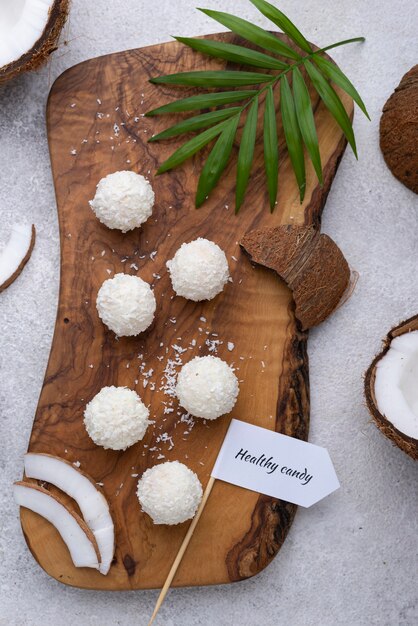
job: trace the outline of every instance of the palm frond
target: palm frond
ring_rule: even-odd
[[[365,105],[360,95],[352,83],[334,63],[321,56],[316,56],[313,60],[325,76],[345,91],[356,103],[367,117],[370,121],[370,118]]]
[[[243,64],[264,69],[286,69],[288,65],[275,58],[263,53],[246,48],[242,46],[211,40],[180,37],[175,37],[176,40],[190,47],[195,50],[213,57],[222,59],[239,64]]]
[[[255,98],[250,106],[241,139],[237,167],[236,197],[235,204],[235,212],[238,213],[244,199],[247,187],[253,160],[256,136],[258,111],[258,98]]]
[[[154,142],[167,139],[186,133],[194,132],[201,129],[206,128],[224,120],[241,111],[241,107],[230,107],[225,109],[219,109],[183,120],[177,124],[168,128],[160,133],[151,137],[148,142]]]
[[[206,87],[204,88],[217,87],[221,87],[242,86],[260,84],[272,81],[272,76],[269,74],[254,72],[219,70],[221,71],[199,71],[185,72],[162,76],[151,79],[150,82],[156,84],[163,84],[183,86]]]
[[[255,7],[266,17],[277,26],[302,50],[310,54],[313,52],[312,47],[299,30],[291,21],[287,16],[274,6],[264,0],[250,0]]]
[[[258,90],[237,90],[233,91],[227,91],[215,93],[207,93],[199,94],[175,101],[164,105],[149,111],[145,115],[149,117],[171,113],[187,112],[195,110],[200,110],[208,108],[222,106],[228,104],[235,103],[258,95]]]
[[[320,99],[338,124],[357,157],[356,143],[351,121],[341,100],[331,83],[337,86],[350,96],[368,118],[366,106],[352,83],[336,65],[324,56],[327,50],[351,43],[365,41],[361,36],[337,42],[315,50],[298,28],[283,12],[266,0],[250,0],[260,13],[283,31],[292,42],[291,46],[270,32],[240,17],[223,12],[206,9],[198,9],[244,40],[243,45],[216,40],[185,37],[175,37],[178,41],[199,52],[213,58],[264,71],[231,70],[227,69],[182,72],[150,79],[152,83],[180,87],[195,87],[205,91],[161,105],[145,114],[150,117],[173,113],[202,112],[184,119],[150,138],[152,143],[180,136],[184,133],[198,133],[177,149],[160,167],[157,173],[161,174],[179,165],[216,139],[200,175],[196,197],[196,206],[201,206],[217,184],[230,158],[241,114],[246,113],[246,118],[239,145],[236,175],[235,208],[237,213],[243,204],[250,176],[257,136],[257,119],[262,100],[259,96],[265,95],[263,122],[264,158],[270,209],[273,210],[277,200],[279,159],[276,115],[280,112],[285,142],[298,187],[301,203],[305,195],[306,181],[304,146],[320,183],[323,177],[318,137],[308,83],[312,84]],[[280,91],[280,110],[276,111],[274,93]],[[308,76],[306,80],[300,70],[304,67]],[[258,46],[258,51],[246,45]]]
[[[284,134],[290,158],[299,188],[300,196],[301,203],[304,198],[306,186],[306,178],[304,156],[303,143],[296,115],[295,105],[290,87],[286,76],[282,76],[280,83],[280,91],[281,115]]]
[[[353,128],[350,120],[344,106],[336,92],[315,66],[307,60],[304,65],[313,84],[323,102],[339,125],[347,139],[357,159],[357,151]]]
[[[313,165],[319,181],[322,183],[322,170],[321,159],[319,149],[319,143],[317,135],[312,105],[308,89],[299,68],[293,68],[293,88],[295,108],[296,115],[301,133],[304,142]]]
[[[232,32],[240,36],[250,42],[264,49],[277,54],[281,56],[296,60],[300,59],[300,55],[286,44],[269,32],[243,19],[227,13],[205,9],[198,9],[206,15],[212,18],[227,28]]]
[[[173,153],[160,167],[157,171],[157,174],[161,174],[176,167],[198,152],[223,131],[226,125],[228,120],[226,120],[206,130],[189,140]]]
[[[273,89],[270,85],[267,90],[264,114],[264,157],[270,206],[271,213],[274,210],[276,202],[278,186],[278,146],[277,131],[276,114],[275,110]]]
[[[222,132],[209,155],[201,173],[198,184],[196,199],[196,207],[199,208],[208,197],[210,193],[216,185],[229,160],[233,145],[233,143],[240,117],[238,114],[235,117],[227,121]]]

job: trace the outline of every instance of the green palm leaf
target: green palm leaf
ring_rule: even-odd
[[[199,179],[196,197],[196,207],[199,208],[204,202],[217,183],[228,162],[231,153],[236,132],[240,117],[239,115],[223,123],[225,125],[204,166]]]
[[[176,40],[190,47],[195,50],[213,57],[224,59],[228,61],[244,65],[248,65],[266,69],[284,69],[288,67],[286,64],[266,54],[237,45],[211,40],[180,37],[175,37]]]
[[[321,184],[323,179],[322,174],[322,167],[318,140],[310,96],[309,92],[302,75],[299,69],[295,67],[293,70],[293,87],[295,110],[298,123],[301,133],[304,142],[318,178]]]
[[[243,19],[227,13],[205,9],[198,9],[203,13],[217,21],[236,34],[268,51],[278,54],[282,56],[296,60],[300,59],[300,56],[291,48],[285,44],[279,39],[267,31]]]
[[[264,115],[264,157],[267,179],[267,183],[269,195],[270,209],[272,213],[276,202],[278,186],[278,145],[277,128],[273,89],[270,85],[267,90]]]
[[[223,131],[225,127],[230,121],[226,120],[206,130],[189,140],[173,153],[160,167],[157,172],[158,175],[176,167],[199,151]]]
[[[303,50],[308,53],[312,53],[312,49],[309,43],[295,25],[291,22],[289,18],[273,5],[263,0],[250,0],[255,7],[266,17],[277,26]]]
[[[150,79],[150,82],[156,84],[167,84],[183,86],[192,86],[209,88],[212,87],[222,87],[241,86],[259,84],[271,81],[272,75],[254,72],[234,71],[194,71],[192,72],[185,72],[168,75]]]
[[[289,154],[295,174],[299,189],[301,203],[305,195],[306,183],[306,179],[304,158],[303,143],[296,115],[295,107],[291,91],[288,82],[287,77],[283,76],[280,81],[280,96],[282,123],[286,142]]]
[[[338,67],[322,56],[325,51],[350,43],[364,41],[361,36],[330,44],[321,49],[313,50],[311,44],[287,16],[267,0],[250,0],[260,13],[281,29],[292,42],[290,46],[274,34],[239,17],[224,12],[200,9],[204,13],[253,45],[247,49],[244,45],[209,39],[182,37],[175,38],[194,50],[228,62],[260,69],[260,71],[232,71],[228,69],[183,72],[151,79],[151,83],[200,88],[202,92],[163,105],[148,112],[147,116],[194,111],[201,112],[179,122],[152,137],[151,142],[175,137],[183,133],[198,132],[196,136],[188,140],[163,163],[157,173],[165,172],[179,165],[216,139],[201,173],[196,198],[196,206],[201,206],[217,183],[230,158],[241,114],[249,109],[240,139],[236,176],[235,209],[237,213],[244,200],[249,181],[257,137],[258,115],[261,93],[266,95],[263,118],[264,161],[270,207],[273,211],[277,199],[279,158],[276,114],[274,98],[274,86],[281,85],[280,111],[284,137],[291,164],[295,174],[302,202],[306,190],[305,147],[321,185],[323,177],[319,145],[308,82],[300,70],[303,65],[319,97],[338,123],[356,155],[356,146],[352,124],[340,98],[330,83],[337,85],[353,99],[368,117],[367,109],[354,86]],[[291,72],[293,81],[286,75]],[[254,51],[254,45],[262,49]]]
[[[241,111],[241,107],[231,107],[229,108],[216,110],[186,119],[154,136],[149,139],[149,142],[154,142],[171,138],[184,133],[192,132],[211,126],[228,118]]]
[[[336,65],[323,57],[319,56],[314,57],[314,61],[325,76],[344,90],[353,99],[368,118],[370,121],[370,118],[363,100],[354,86],[351,82]]]
[[[237,170],[235,212],[238,213],[244,199],[253,160],[256,135],[258,110],[258,98],[255,98],[249,110],[241,139],[238,159]]]
[[[344,106],[335,91],[315,66],[307,60],[304,65],[320,97],[341,128],[357,159],[357,152],[354,134],[351,122],[344,107]]]
[[[150,117],[169,113],[184,112],[209,108],[238,102],[258,94],[256,90],[238,90],[236,91],[228,91],[216,93],[205,93],[178,100],[148,111],[145,115]]]

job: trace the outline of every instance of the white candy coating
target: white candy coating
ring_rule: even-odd
[[[89,435],[96,445],[104,447],[105,449],[124,450],[141,440],[144,436],[148,425],[149,412],[136,392],[125,387],[108,386],[101,389],[98,393],[86,406],[84,414],[84,424]]]
[[[97,310],[100,318],[117,336],[134,336],[146,330],[153,322],[156,305],[154,294],[148,283],[136,276],[119,273],[104,282],[98,292],[96,303]]]
[[[235,404],[239,390],[238,380],[231,367],[219,357],[210,356],[196,357],[184,365],[179,373],[177,381],[176,392],[180,405],[193,416],[212,420],[231,411]]]
[[[166,263],[171,276],[172,286],[177,295],[195,301],[210,300],[220,293],[229,278],[229,269],[225,254],[217,244],[204,238],[199,238],[189,243],[184,243],[177,251],[174,257]]]
[[[141,175],[131,171],[117,171],[101,179],[97,186],[95,197],[89,204],[99,220],[108,227],[126,232],[140,226],[151,216],[154,203],[154,194],[151,184]]]
[[[137,494],[142,510],[150,516],[155,524],[164,524],[173,525],[181,523],[194,517],[202,497],[202,486],[196,474],[185,465],[176,461],[156,465],[145,471],[138,483]]]

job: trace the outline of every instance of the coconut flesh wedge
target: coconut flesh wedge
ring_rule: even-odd
[[[45,489],[37,485],[21,481],[14,484],[13,489],[14,497],[17,504],[30,510],[40,515],[53,524],[61,536],[69,551],[73,562],[76,567],[99,568],[99,552],[94,536],[85,523],[77,514],[71,511],[57,498]]]
[[[99,570],[104,576],[108,573],[114,554],[114,527],[108,504],[104,496],[97,488],[93,480],[68,461],[48,454],[27,453],[24,458],[25,476],[53,484],[75,500],[78,505],[86,523],[96,539],[101,559]]]
[[[5,81],[21,72],[39,67],[56,47],[57,41],[68,12],[69,0],[0,0],[0,83]]]
[[[19,275],[30,257],[35,241],[35,226],[27,224],[13,224],[10,237],[6,245],[0,253],[0,292],[7,288]]]
[[[413,458],[418,460],[418,316],[405,322],[391,331],[386,338],[383,351],[375,358],[366,375],[365,386],[366,397],[369,409],[378,427],[388,437],[399,447]]]

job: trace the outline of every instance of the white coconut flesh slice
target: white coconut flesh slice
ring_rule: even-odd
[[[1,0],[0,5],[0,68],[16,61],[27,52],[33,48],[36,43],[41,37],[45,29],[48,22],[51,10],[54,4],[54,0]]]
[[[29,259],[35,242],[35,226],[27,224],[13,224],[10,237],[6,245],[0,253],[0,292],[10,285],[19,275],[26,263]]]
[[[99,568],[99,553],[96,541],[92,533],[80,516],[70,510],[60,500],[45,489],[37,485],[21,481],[14,484],[13,489],[14,497],[17,504],[30,510],[42,516],[56,528],[67,546],[73,563],[77,567]]]
[[[394,427],[405,435],[414,439],[418,439],[418,331],[412,331],[393,338],[387,353],[376,363],[376,369],[374,393],[378,410]]]
[[[41,453],[27,453],[24,458],[25,476],[53,484],[75,500],[78,505],[86,523],[91,530],[97,542],[101,559],[99,570],[105,576],[109,571],[114,554],[114,526],[107,501],[104,496],[97,488],[93,480],[70,462],[55,456]]]

